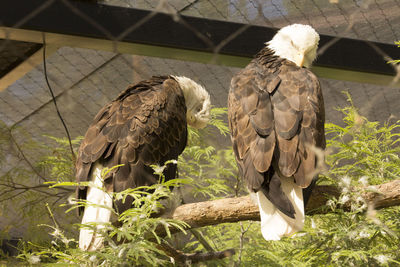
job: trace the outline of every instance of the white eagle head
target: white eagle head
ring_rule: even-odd
[[[291,61],[300,67],[304,66],[308,68],[311,67],[312,63],[316,57],[319,40],[320,39],[318,34],[312,27],[308,25],[297,24],[293,24],[288,26],[281,28],[275,35],[272,40],[266,43],[267,46],[274,51],[276,55]]]
[[[187,110],[187,123],[191,126],[198,129],[205,127],[210,120],[211,115],[210,114],[211,105],[209,93],[199,84],[192,80],[186,77],[180,76],[173,76],[180,86],[183,92],[186,104]]]

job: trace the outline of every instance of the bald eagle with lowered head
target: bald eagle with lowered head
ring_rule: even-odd
[[[316,57],[319,36],[313,28],[307,25],[293,24],[280,29],[277,33],[245,68],[232,78],[228,102],[228,116],[233,148],[240,173],[246,182],[249,190],[254,194],[260,210],[262,236],[267,240],[278,240],[283,236],[289,236],[304,227],[304,204],[308,198],[316,178],[316,160],[315,147],[325,148],[324,123],[324,104],[320,84],[316,76],[308,69]],[[303,201],[303,188],[306,193]]]
[[[78,246],[83,250],[95,251],[103,246],[103,238],[99,233],[106,223],[111,220],[111,208],[116,209],[120,214],[131,207],[133,199],[127,198],[125,202],[118,200],[113,200],[109,193],[122,191],[131,188],[156,184],[159,178],[154,172],[150,165],[163,165],[167,160],[177,159],[184,149],[187,143],[187,124],[196,128],[202,128],[206,126],[210,118],[210,96],[204,88],[189,78],[176,76],[155,76],[150,79],[129,87],[124,91],[113,101],[102,108],[98,113],[89,127],[79,149],[76,165],[76,178],[78,182],[92,182],[93,186],[86,187],[82,186],[77,189],[78,199],[85,199],[93,205],[89,205],[84,208],[82,224],[98,223],[96,231],[88,228],[81,228]],[[166,180],[175,178],[177,171],[177,164],[168,164],[163,172]],[[106,177],[101,177],[102,169],[106,167],[110,168],[121,164],[124,165],[113,169]]]

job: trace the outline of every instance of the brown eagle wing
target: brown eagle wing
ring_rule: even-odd
[[[251,63],[232,79],[228,102],[228,115],[234,149],[240,172],[247,181],[248,186],[251,191],[258,191],[269,175],[265,175],[271,167],[281,175],[288,177],[293,176],[297,184],[302,187],[307,187],[311,182],[315,167],[315,154],[312,146],[325,147],[324,126],[324,110],[321,89],[317,78],[307,69],[299,68],[290,62],[282,61],[271,68],[265,68],[255,63]]]
[[[170,159],[177,159],[178,155],[184,150],[187,140],[186,109],[185,102],[182,91],[176,81],[170,77],[153,77],[153,78],[130,87],[120,94],[117,99],[101,109],[88,129],[79,149],[76,167],[76,177],[78,182],[88,181],[91,169],[95,162],[99,162],[104,166],[109,168],[121,164],[125,164],[113,170],[107,178],[106,182],[112,182],[114,191],[118,192],[126,189],[144,185],[150,185],[158,182],[158,177],[154,175],[149,165],[154,164],[161,164]],[[175,178],[176,164],[169,164],[165,171],[166,179]],[[82,187],[78,191],[78,198],[86,198],[86,188]]]
[[[299,68],[292,64],[282,64],[280,75],[282,81],[276,91],[272,96],[272,100],[274,108],[275,129],[277,138],[278,148],[275,152],[278,160],[278,168],[281,174],[287,177],[293,176],[297,184],[304,188],[309,186],[315,174],[316,157],[314,147],[325,148],[324,119],[324,105],[321,88],[317,78],[310,70],[303,68]]]
[[[269,168],[272,160],[275,144],[275,135],[272,108],[269,93],[260,91],[256,78],[258,74],[256,68],[248,68],[243,70],[232,79],[230,92],[228,98],[228,118],[231,131],[234,152],[239,166],[239,170],[244,178],[247,179],[247,184],[250,190],[254,191],[258,191],[264,181],[264,174]]]

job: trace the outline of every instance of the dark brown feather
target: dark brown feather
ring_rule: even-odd
[[[289,139],[293,137],[298,131],[300,124],[301,119],[302,117],[302,113],[300,112],[293,113],[290,109],[287,111],[282,111],[278,109],[275,109],[274,112],[275,132],[276,130],[277,134],[286,139]]]
[[[270,100],[269,92],[260,92],[258,95],[258,101],[257,108],[253,112],[249,113],[250,120],[254,129],[255,129],[258,135],[266,137],[270,135],[274,127],[274,114],[272,110],[272,104]]]
[[[324,121],[324,107],[321,89],[317,78],[309,70],[297,67],[294,63],[274,55],[272,50],[264,48],[248,66],[232,78],[228,101],[228,117],[234,151],[241,175],[245,179],[250,190],[256,192],[260,190],[266,191],[271,202],[287,215],[293,217],[294,210],[292,205],[287,198],[283,197],[279,181],[272,180],[281,177],[292,177],[300,187],[305,187],[309,186],[315,173],[316,158],[312,146],[325,148]]]
[[[86,133],[79,150],[76,166],[76,177],[78,182],[88,181],[92,166],[96,162],[100,162],[103,166],[111,168],[116,165],[125,164],[113,170],[109,178],[111,178],[114,192],[118,192],[133,187],[153,184],[158,181],[158,176],[154,175],[150,164],[163,165],[165,161],[177,158],[185,148],[187,139],[186,107],[183,93],[175,79],[169,76],[153,77],[152,78],[129,87],[114,100],[99,111]],[[169,166],[164,172],[166,180],[175,178],[176,172],[176,166]],[[117,202],[116,207],[120,211],[125,210],[130,204]],[[80,187],[78,191],[78,197],[86,198],[86,188]]]
[[[296,135],[291,139],[287,140],[279,135],[277,135],[277,141],[279,149],[275,151],[275,155],[278,162],[279,170],[282,175],[287,177],[291,177],[297,170],[300,162],[300,157],[297,153],[298,149],[298,135]]]
[[[249,152],[244,156],[243,161],[238,161],[240,162],[239,166],[242,166],[241,171],[243,177],[247,177],[246,178],[247,185],[250,191],[256,191],[260,190],[265,179],[264,177],[264,173],[258,172],[254,167],[253,163],[253,159]]]
[[[262,173],[266,172],[269,168],[272,161],[273,153],[274,155],[275,141],[275,134],[273,131],[270,135],[265,138],[260,136],[255,139],[252,143],[250,147],[250,155],[252,159],[254,168],[259,172]]]

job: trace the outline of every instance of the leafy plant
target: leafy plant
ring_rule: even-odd
[[[345,126],[343,127],[330,123],[325,126],[327,135],[330,136],[327,142],[328,147],[335,151],[328,158],[328,163],[331,167],[330,176],[335,178],[349,176],[353,182],[362,178],[371,184],[379,184],[400,177],[400,146],[398,146],[400,134],[397,133],[400,126],[400,120],[390,126],[388,122],[381,127],[378,122],[371,122],[359,114],[357,110],[354,106],[349,94],[346,94],[351,105],[339,110],[345,115],[344,120]]]
[[[386,123],[382,126],[377,122],[371,122],[359,114],[351,99],[350,95],[346,93],[350,105],[342,109],[344,127],[330,123],[326,124],[326,130],[329,137],[327,146],[330,153],[327,157],[327,162],[330,167],[328,172],[321,176],[319,183],[335,185],[342,191],[338,198],[331,197],[324,208],[324,214],[307,215],[305,229],[289,238],[284,238],[280,241],[266,241],[262,238],[258,222],[243,222],[205,227],[200,230],[217,251],[232,247],[237,248],[237,253],[232,258],[224,259],[224,263],[230,266],[341,266],[391,266],[400,263],[400,254],[398,247],[400,236],[400,230],[399,207],[388,208],[378,211],[366,202],[362,194],[372,190],[369,185],[382,183],[394,179],[399,179],[400,166],[398,157],[400,150],[398,144],[399,140],[398,129],[400,125],[399,121],[392,124]],[[186,245],[190,248],[200,246],[198,241],[194,240]],[[350,210],[343,206],[344,203],[351,203]],[[220,262],[213,262],[214,266],[221,266]]]
[[[222,169],[221,165],[228,150],[217,151],[211,146],[206,143],[203,137],[206,133],[213,131],[226,135],[228,128],[220,118],[225,113],[227,109],[215,108],[212,111],[211,127],[199,131],[189,128],[189,145],[185,152],[179,160],[180,176],[185,178],[164,181],[162,175],[162,166],[152,166],[160,176],[160,183],[149,187],[140,187],[113,194],[113,199],[124,199],[129,196],[134,199],[134,206],[120,215],[112,211],[119,219],[120,225],[107,224],[103,234],[109,245],[97,252],[83,252],[76,248],[78,243],[73,237],[69,238],[67,233],[63,229],[65,225],[60,225],[53,218],[53,224],[41,224],[40,226],[50,230],[52,241],[48,246],[29,243],[25,244],[19,257],[29,263],[48,262],[95,265],[102,264],[113,266],[117,264],[137,264],[153,266],[170,264],[170,260],[165,253],[157,244],[161,244],[167,240],[158,233],[162,228],[167,239],[172,237],[168,227],[174,227],[184,232],[185,224],[176,220],[154,217],[154,212],[162,206],[159,202],[171,197],[170,188],[190,183],[193,188],[187,196],[192,199],[199,194],[213,198],[217,194],[225,193],[229,190],[229,186],[225,184],[224,178],[229,179],[231,169]],[[47,168],[57,184],[51,186],[53,191],[78,185],[70,179],[73,174],[67,140],[49,137],[59,144],[50,155],[44,158],[39,164],[42,168]],[[90,204],[83,201],[79,201],[73,204],[73,208]],[[48,207],[49,217],[54,218],[52,211]],[[71,204],[65,204],[62,206],[69,208]],[[215,186],[215,181],[219,181],[219,186]],[[94,225],[87,225],[84,227],[94,227]],[[72,143],[77,144],[79,138]],[[210,176],[216,170],[216,175]],[[232,169],[237,167],[231,164]],[[151,194],[147,192],[155,191]]]
[[[327,161],[330,166],[329,171],[321,177],[320,183],[329,183],[341,189],[341,194],[337,199],[333,197],[327,202],[325,209],[326,213],[307,216],[305,229],[289,238],[284,238],[279,242],[267,242],[260,236],[258,223],[253,223],[244,235],[246,242],[242,252],[241,265],[247,266],[263,264],[269,266],[389,266],[400,263],[400,253],[398,249],[400,238],[400,230],[399,207],[387,208],[378,212],[363,197],[363,193],[373,190],[369,185],[381,183],[395,179],[399,179],[400,164],[398,157],[400,153],[398,129],[400,125],[399,120],[393,124],[386,123],[381,127],[378,122],[371,122],[359,114],[348,93],[346,93],[350,106],[340,109],[344,116],[344,127],[328,123],[326,129],[328,136],[328,150],[333,151],[327,157]],[[229,246],[239,248],[241,239],[237,232],[243,232],[246,228],[235,225],[236,236],[230,236],[229,240],[218,243],[230,242]],[[214,232],[218,230],[232,234],[231,230],[222,224],[209,230]],[[343,203],[351,203],[350,210],[344,209]]]
[[[114,199],[126,199],[128,196],[134,199],[132,208],[119,214],[112,210],[117,217],[120,223],[116,224],[108,223],[104,225],[102,234],[107,242],[107,246],[95,252],[84,252],[77,248],[77,241],[73,238],[67,238],[64,232],[55,220],[53,220],[53,225],[40,225],[50,229],[53,240],[50,246],[46,247],[33,245],[29,246],[29,251],[26,250],[17,257],[31,263],[31,261],[53,263],[61,263],[92,266],[102,265],[107,266],[127,265],[158,266],[170,264],[170,260],[165,253],[158,245],[162,243],[164,232],[167,237],[171,238],[170,226],[185,232],[186,224],[177,220],[162,218],[157,218],[153,216],[160,206],[160,200],[170,196],[171,193],[169,188],[181,185],[186,180],[182,179],[174,179],[169,181],[161,181],[161,183],[150,186],[144,186],[126,190],[122,192],[112,193]],[[71,182],[64,182],[53,185],[53,187],[64,186],[75,186],[78,184]],[[93,205],[84,201],[80,201],[66,212],[68,212],[82,205]],[[80,225],[80,227],[95,228],[96,224]],[[54,218],[51,211],[49,210],[50,217]],[[109,170],[103,170],[104,175]],[[162,178],[162,172],[158,173]]]
[[[189,198],[194,199],[198,198],[205,199],[214,199],[220,197],[225,197],[228,195],[234,195],[233,189],[238,180],[237,173],[237,168],[232,150],[230,146],[224,149],[217,149],[211,144],[212,140],[204,138],[207,136],[216,136],[221,135],[227,137],[229,130],[226,123],[220,118],[228,113],[226,108],[213,108],[211,111],[211,117],[210,126],[202,130],[196,130],[189,127],[189,144],[179,158],[178,164],[180,177],[191,179],[190,185],[191,189],[189,194]]]
[[[166,243],[185,253],[208,251],[219,251],[231,248],[236,248],[236,255],[220,260],[207,261],[207,266],[392,266],[400,264],[400,253],[398,247],[400,240],[400,230],[399,207],[386,208],[378,211],[363,198],[363,193],[373,190],[370,186],[399,178],[400,171],[398,142],[400,122],[380,124],[376,122],[371,122],[360,115],[348,94],[349,106],[339,110],[344,115],[343,126],[328,123],[325,128],[328,135],[328,149],[327,162],[330,168],[328,172],[321,176],[320,183],[335,185],[342,191],[339,197],[331,197],[323,209],[324,214],[316,214],[307,216],[304,230],[290,237],[284,238],[280,241],[266,241],[262,238],[258,222],[247,221],[203,227],[192,233],[184,229],[185,225],[180,222],[152,216],[153,212],[160,204],[161,198],[171,195],[168,188],[172,185],[179,187],[183,193],[185,202],[246,194],[244,186],[238,177],[234,157],[230,147],[223,149],[216,149],[212,141],[205,139],[205,135],[227,135],[227,128],[221,117],[226,114],[226,109],[213,110],[214,125],[204,131],[189,129],[190,143],[178,161],[180,179],[152,186],[154,194],[147,193],[141,188],[132,189],[116,194],[115,198],[123,198],[130,194],[136,201],[132,209],[118,215],[123,224],[119,227],[109,224],[104,232],[108,245],[104,249],[94,252],[83,252],[76,248],[76,240],[63,230],[63,226],[55,222],[39,229],[48,229],[53,238],[52,243],[45,245],[25,244],[19,258],[30,264],[40,261],[70,265],[75,264],[93,266],[102,264],[111,266],[123,264],[161,266],[175,265],[161,246]],[[185,235],[168,233],[168,226],[175,224]],[[68,177],[67,168],[59,167],[52,169]],[[61,179],[59,186],[73,185]],[[56,159],[48,161],[49,166],[58,163]],[[160,234],[157,229],[164,229],[165,236]],[[118,243],[123,239],[130,242]]]
[[[44,240],[44,235],[37,230],[37,225],[50,222],[42,202],[48,201],[58,216],[63,217],[63,221],[67,224],[71,223],[71,220],[64,216],[64,211],[58,207],[69,195],[73,194],[73,189],[69,188],[65,188],[49,189],[45,182],[52,180],[69,180],[73,179],[73,163],[70,152],[68,154],[67,140],[63,138],[48,137],[49,141],[46,145],[31,138],[23,129],[18,127],[8,128],[4,123],[0,123],[0,164],[1,168],[0,177],[0,213],[3,219],[0,234],[0,238],[5,238],[16,237],[9,233],[17,231],[14,229],[25,229],[24,236],[16,236],[19,238],[23,238],[40,242]],[[79,145],[80,138],[72,141],[75,146]]]

